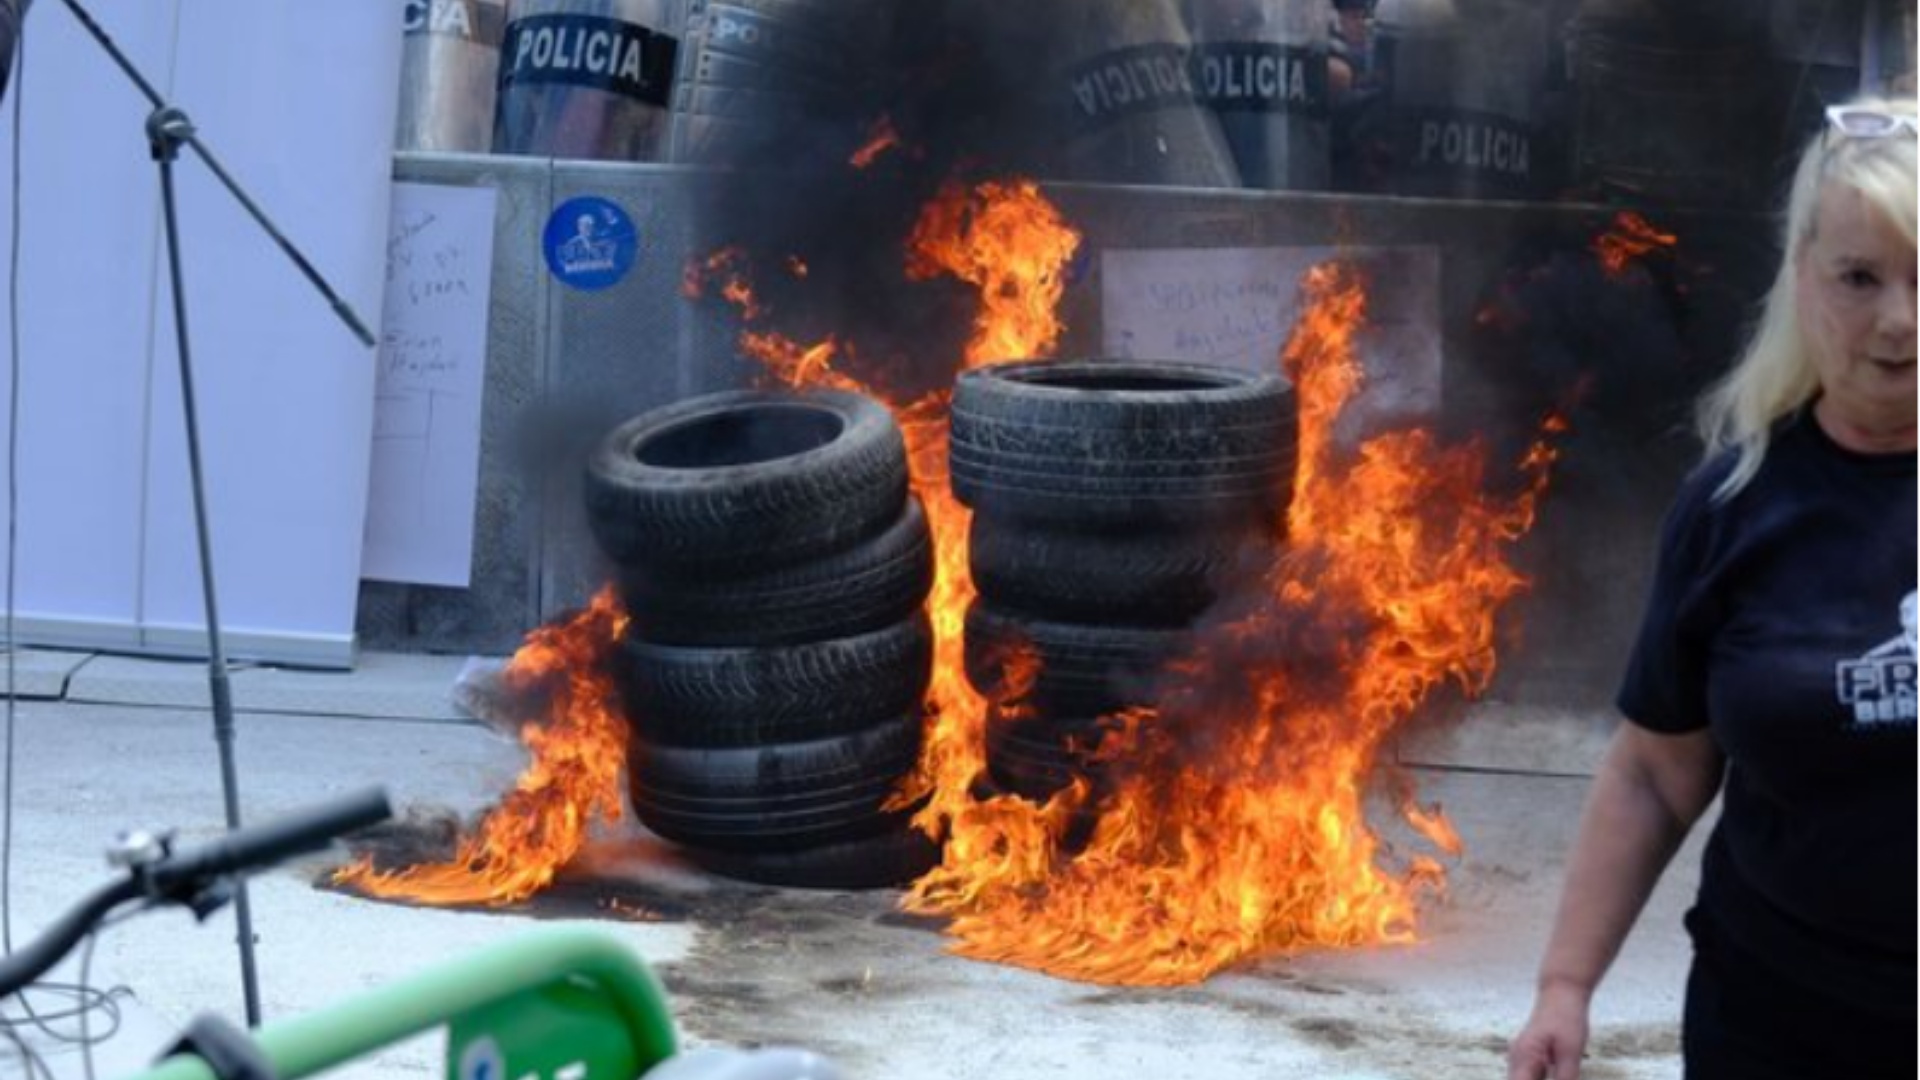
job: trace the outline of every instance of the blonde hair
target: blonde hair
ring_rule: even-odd
[[[1783,219],[1783,256],[1752,337],[1734,368],[1703,395],[1697,408],[1697,429],[1709,460],[1727,449],[1738,453],[1734,467],[1713,495],[1717,501],[1732,497],[1752,479],[1764,461],[1774,423],[1810,402],[1819,392],[1817,374],[1797,310],[1798,262],[1803,249],[1813,239],[1821,195],[1828,183],[1843,184],[1857,191],[1913,244],[1916,230],[1916,138],[1904,127],[1885,137],[1849,137],[1826,127],[1806,144],[1796,167]],[[1883,98],[1862,97],[1848,104],[1914,120],[1917,105],[1913,97]]]

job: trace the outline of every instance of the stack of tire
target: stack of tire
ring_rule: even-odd
[[[1040,800],[1083,776],[1099,794],[1114,770],[1091,760],[1104,717],[1155,701],[1156,681],[1187,648],[1197,619],[1269,565],[1282,528],[1295,470],[1297,427],[1292,391],[1279,377],[1201,365],[1133,360],[1010,363],[967,371],[957,381],[952,407],[951,470],[955,496],[973,510],[969,559],[978,597],[967,615],[965,653],[970,681],[993,701],[1025,687],[1023,707],[988,720],[988,775],[1000,790]]]
[[[931,672],[933,640],[923,604],[932,581],[933,555],[924,509],[909,493],[903,437],[886,408],[854,393],[741,391],[691,399],[646,413],[619,426],[591,453],[583,483],[590,527],[610,560],[630,619],[616,652],[614,676],[631,726],[627,787],[639,820],[713,873],[767,884],[830,888],[880,887],[910,880],[935,862],[934,847],[907,825],[908,812],[884,807],[919,756],[923,733],[922,699]]]

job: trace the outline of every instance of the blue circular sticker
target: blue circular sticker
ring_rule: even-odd
[[[545,255],[551,274],[566,285],[586,291],[600,291],[619,282],[629,271],[635,259],[639,238],[632,219],[616,204],[600,197],[584,196],[567,200],[551,214],[542,238]]]

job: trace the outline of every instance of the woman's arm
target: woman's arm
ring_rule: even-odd
[[[1578,1075],[1578,1062],[1586,1042],[1588,1004],[1601,978],[1611,964],[1667,863],[1720,788],[1723,757],[1705,730],[1681,735],[1659,734],[1628,721],[1618,729],[1589,793],[1570,860],[1552,933],[1540,971],[1534,1014],[1509,1051],[1510,1078],[1570,1080]]]

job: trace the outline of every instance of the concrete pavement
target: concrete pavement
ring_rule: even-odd
[[[1015,1078],[1154,1076],[1165,1078],[1445,1078],[1503,1076],[1503,1043],[1524,1017],[1566,847],[1607,721],[1479,705],[1457,727],[1402,748],[1427,800],[1442,803],[1468,845],[1445,902],[1429,915],[1419,946],[1272,958],[1172,991],[1094,987],[947,955],[937,926],[898,913],[893,892],[840,894],[758,889],[691,872],[638,828],[598,840],[576,867],[573,885],[506,913],[435,910],[361,901],[311,886],[328,862],[314,859],[255,878],[252,891],[264,1005],[269,1020],[305,1012],[556,918],[589,922],[627,943],[661,975],[689,1045],[800,1045],[823,1052],[854,1077]],[[222,811],[202,666],[60,653],[22,653],[16,718],[9,915],[16,944],[109,874],[99,853],[124,827],[178,827],[186,838],[214,835]],[[525,760],[517,744],[461,716],[448,697],[460,659],[371,655],[345,675],[259,669],[235,674],[241,783],[247,820],[261,821],[371,783],[385,784],[403,811],[472,815],[508,790]],[[92,983],[129,988],[124,1026],[95,1059],[102,1077],[134,1069],[197,1011],[242,1014],[230,911],[199,925],[178,911],[133,919],[102,934],[93,960]],[[1678,918],[1692,896],[1700,833],[1677,860],[1596,1003],[1594,1053],[1584,1076],[1616,1080],[1677,1076],[1677,1017],[1688,952]],[[440,1042],[429,1037],[396,1047],[338,1073],[359,1078],[440,1074]],[[577,901],[585,881],[626,883],[656,910],[643,922]],[[77,1053],[35,1036],[60,1078],[85,1075]],[[19,1060],[0,1042],[0,1073],[19,1075]]]

